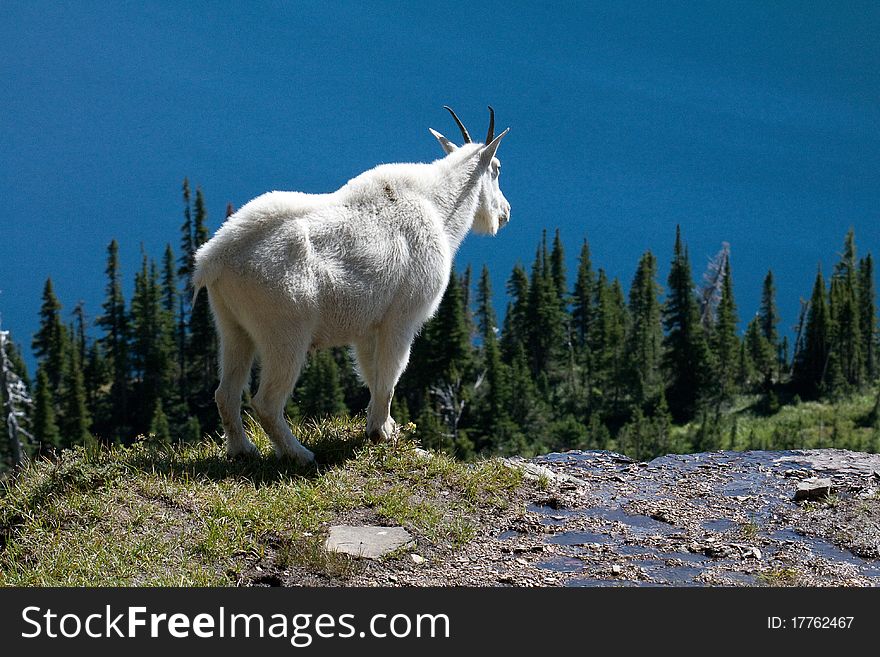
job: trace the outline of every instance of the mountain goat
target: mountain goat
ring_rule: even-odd
[[[431,129],[447,156],[430,163],[383,164],[361,174],[334,192],[325,194],[274,191],[259,196],[234,213],[195,254],[194,295],[205,286],[220,339],[220,382],[215,398],[224,429],[228,456],[255,453],[257,448],[246,438],[241,419],[241,396],[256,354],[261,364],[259,388],[251,405],[279,456],[289,456],[304,464],[313,462],[315,456],[295,438],[282,412],[311,349],[352,344],[360,375],[370,390],[366,431],[373,440],[390,440],[395,426],[389,410],[394,389],[408,361],[411,343],[425,321],[436,311],[448,282],[454,254],[470,229],[493,236],[509,220],[510,206],[499,188],[500,163],[494,155],[507,130],[495,137],[493,108],[485,144],[475,143],[451,108],[447,107],[465,139],[461,148]]]

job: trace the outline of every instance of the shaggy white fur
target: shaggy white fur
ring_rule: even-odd
[[[509,220],[510,206],[497,184],[500,164],[494,155],[506,131],[486,145],[469,142],[460,148],[432,129],[447,156],[429,164],[385,164],[361,174],[333,193],[321,194],[273,191],[255,198],[230,217],[195,254],[194,293],[206,286],[220,340],[221,381],[215,395],[230,456],[257,451],[244,434],[240,413],[241,396],[256,354],[261,362],[260,385],[251,405],[279,455],[295,457],[301,464],[313,461],[315,456],[294,437],[282,413],[310,349],[352,344],[360,372],[371,393],[366,430],[371,439],[390,440],[395,424],[389,413],[394,388],[408,361],[411,342],[425,321],[436,311],[447,284],[454,254],[469,230],[493,235]]]

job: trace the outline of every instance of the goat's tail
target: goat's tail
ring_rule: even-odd
[[[193,291],[191,306],[195,306],[196,300],[201,289],[207,286],[215,280],[219,274],[218,267],[209,261],[197,262],[191,280]]]

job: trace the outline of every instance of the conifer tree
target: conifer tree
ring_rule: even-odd
[[[624,336],[626,331],[625,310],[619,284],[616,280],[612,283],[608,282],[604,270],[600,269],[595,287],[595,315],[589,344],[592,357],[591,361],[593,390],[602,396],[597,402],[606,404],[606,410],[615,411],[620,400],[623,375]]]
[[[595,275],[592,269],[590,253],[588,242],[584,240],[579,257],[578,264],[577,276],[572,299],[572,319],[573,331],[576,345],[582,347],[587,343],[590,334],[593,315],[593,306],[595,279]]]
[[[172,248],[170,244],[167,244],[163,255],[162,288],[162,302],[163,308],[168,315],[173,318],[178,306],[177,274],[175,270],[175,257]]]
[[[556,229],[552,249],[550,256],[550,271],[556,294],[563,312],[567,310],[567,290],[564,249],[559,229]]]
[[[775,296],[776,292],[774,283],[772,270],[769,270],[763,282],[761,300],[759,314],[760,328],[762,334],[775,353],[778,349],[779,341],[777,326],[780,320],[778,311],[776,305]]]
[[[859,323],[862,341],[862,352],[864,359],[865,371],[869,381],[874,381],[880,374],[878,367],[878,339],[876,293],[874,278],[874,269],[872,256],[870,253],[859,261],[857,278],[858,284],[858,295]]]
[[[67,348],[67,365],[65,369],[64,384],[64,410],[61,429],[63,446],[80,445],[87,445],[91,439],[90,429],[91,419],[86,406],[86,397],[82,369],[79,360],[78,351],[74,348]]]
[[[561,354],[565,330],[564,314],[554,280],[547,250],[545,232],[533,264],[528,289],[528,301],[526,311],[527,333],[528,337],[527,349],[533,376],[538,377],[541,372],[549,376],[551,367]]]
[[[662,378],[660,370],[662,351],[662,328],[660,319],[659,286],[656,281],[657,269],[657,260],[650,251],[646,251],[641,257],[630,289],[629,302],[630,323],[626,338],[626,364],[627,382],[635,409],[644,409],[646,404],[658,398],[662,388]]]
[[[33,435],[39,449],[43,450],[61,445],[61,435],[57,424],[50,381],[44,367],[38,366],[34,400],[34,406],[32,423]]]
[[[520,264],[516,264],[507,283],[507,292],[511,300],[505,315],[501,341],[501,349],[505,362],[511,363],[518,350],[526,344],[529,338],[528,308],[529,300],[529,282],[528,277],[524,269]]]
[[[53,281],[49,277],[45,284],[43,294],[43,301],[40,311],[40,327],[33,339],[32,346],[35,356],[43,362],[45,371],[50,385],[55,403],[59,404],[63,376],[65,367],[65,358],[69,345],[70,340],[68,331],[61,318],[61,305],[54,291]]]
[[[840,368],[839,375],[845,387],[859,386],[863,372],[862,345],[857,304],[857,291],[854,286],[855,278],[853,269],[847,269],[846,277],[833,276],[829,293],[829,312],[831,319],[831,334],[830,355],[835,368]],[[837,393],[842,391],[838,386],[834,386]]]
[[[748,325],[744,339],[750,362],[758,379],[758,383],[763,391],[768,391],[771,385],[775,362],[775,352],[771,344],[764,335],[764,329],[762,319],[757,315]]]
[[[168,420],[165,414],[162,406],[161,399],[157,399],[154,411],[153,410],[149,428],[149,435],[152,441],[157,444],[170,445],[171,441],[171,432]]]
[[[316,419],[327,416],[332,416],[347,413],[343,395],[338,366],[331,350],[322,349],[312,354],[308,364],[304,371],[296,400],[301,412],[302,416]]]
[[[182,189],[184,208],[184,221],[181,227],[181,257],[180,255],[178,274],[183,283],[185,292],[191,292],[191,276],[193,272],[194,264],[194,256],[196,249],[194,238],[194,230],[192,217],[191,194],[188,179],[184,178]]]
[[[662,313],[665,332],[663,366],[667,374],[668,386],[666,391],[670,412],[675,419],[680,421],[692,418],[707,380],[708,350],[706,339],[701,327],[699,311],[694,291],[689,258],[681,239],[680,228],[677,227],[673,258],[667,285],[668,292]]]
[[[138,407],[136,432],[147,433],[158,403],[170,393],[172,344],[169,325],[162,304],[162,296],[155,262],[150,261],[143,255],[141,268],[136,276],[131,308],[131,328],[132,336],[131,349],[132,363],[138,383],[137,392]]]
[[[490,334],[497,339],[497,317],[493,308],[490,276],[488,267],[484,264],[482,269],[477,291],[477,309],[476,316],[477,328],[482,339],[485,341]]]
[[[802,342],[802,347],[795,356],[794,378],[802,394],[812,397],[816,396],[825,377],[831,342],[831,322],[827,306],[825,282],[820,268],[817,273],[807,313]]]
[[[213,397],[216,384],[217,362],[217,340],[207,294],[200,294],[192,308],[188,329],[187,351],[188,355],[188,397],[191,402],[191,410],[199,419],[203,429],[213,430],[218,425],[218,421]],[[208,240],[207,215],[202,189],[197,188],[195,197],[193,221],[193,248],[196,250]],[[191,289],[191,283],[187,282],[187,286]]]
[[[443,379],[466,373],[471,365],[472,351],[464,304],[463,293],[459,278],[454,270],[450,274],[449,283],[436,313],[426,328],[426,333],[432,347],[433,356],[428,361],[430,369]]]
[[[492,295],[488,268],[484,264],[478,286],[477,301],[478,305],[477,322],[482,340],[482,350],[486,389],[482,399],[481,418],[482,439],[477,440],[475,446],[478,451],[495,451],[499,445],[499,437],[505,430],[510,421],[508,410],[511,395],[507,368],[503,362],[496,332],[497,319],[492,304]]]
[[[114,238],[108,247],[106,298],[102,307],[104,314],[97,319],[97,325],[104,330],[104,335],[99,340],[108,365],[111,384],[109,395],[109,416],[106,420],[107,426],[100,428],[108,432],[108,438],[114,438],[126,434],[129,423],[128,407],[129,389],[129,351],[128,347],[129,331],[128,317],[122,292],[121,276],[118,257],[118,244]]]
[[[715,322],[711,336],[711,346],[714,351],[717,368],[715,377],[718,403],[722,403],[731,399],[737,389],[737,376],[739,368],[740,350],[739,340],[736,333],[736,328],[738,321],[737,312],[733,294],[732,277],[728,255],[726,263],[721,296],[717,309]]]

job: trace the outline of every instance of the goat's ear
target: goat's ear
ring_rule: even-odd
[[[438,141],[446,154],[450,154],[458,149],[458,147],[444,136],[438,132],[430,128],[428,129],[432,134]]]
[[[510,128],[508,128],[496,137],[480,151],[480,163],[481,167],[488,167],[495,155],[500,144],[501,139],[507,134]]]

